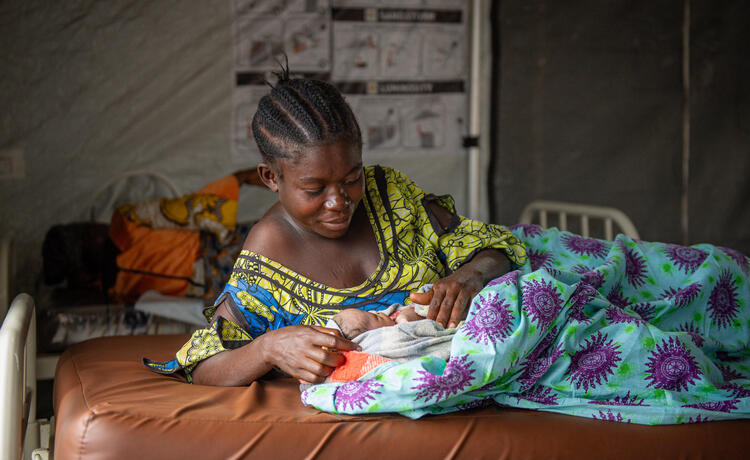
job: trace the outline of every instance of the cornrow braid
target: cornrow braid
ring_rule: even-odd
[[[251,129],[264,160],[270,162],[277,158],[293,158],[303,147],[345,141],[361,148],[362,142],[360,129],[351,109],[339,91],[331,84],[323,81],[308,79],[289,79],[287,69],[278,74],[279,82],[270,92],[261,99],[251,124]]]

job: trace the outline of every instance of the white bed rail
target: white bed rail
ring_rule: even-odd
[[[590,233],[590,219],[603,219],[604,231],[604,239],[613,241],[614,235],[613,223],[618,225],[624,235],[634,239],[640,239],[639,234],[631,220],[620,210],[610,207],[542,200],[538,200],[530,203],[524,208],[519,219],[520,223],[534,223],[534,217],[538,215],[538,222],[540,226],[547,228],[549,214],[557,213],[558,226],[559,230],[568,230],[568,216],[577,216],[580,220],[580,232],[582,236],[588,237]]]
[[[0,418],[0,460],[14,460],[22,458],[47,458],[46,452],[36,449],[40,444],[39,427],[36,417],[36,372],[35,368],[36,348],[36,328],[35,307],[33,298],[27,294],[19,294],[13,301],[0,329]]]
[[[2,237],[0,240],[0,322],[2,321],[7,311],[10,299],[10,293],[11,277],[13,273],[12,262],[12,243],[10,237]]]

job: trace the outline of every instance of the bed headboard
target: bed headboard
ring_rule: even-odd
[[[601,221],[603,225],[603,238],[610,241],[614,239],[613,223],[617,225],[623,234],[634,239],[640,239],[639,234],[635,226],[625,213],[616,208],[601,206],[553,201],[537,200],[530,203],[524,208],[518,222],[527,224],[536,223],[545,228],[548,226],[550,215],[555,215],[558,228],[563,231],[568,229],[568,216],[578,216],[580,228],[576,231],[585,237],[590,236],[591,221]]]

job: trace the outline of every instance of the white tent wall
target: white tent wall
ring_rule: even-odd
[[[88,219],[93,193],[111,177],[127,170],[145,169],[167,174],[183,191],[191,191],[242,167],[252,166],[259,158],[238,164],[230,152],[231,99],[233,86],[231,7],[230,0],[180,1],[75,0],[57,3],[43,0],[5,0],[0,7],[0,150],[20,149],[26,167],[22,178],[0,178],[0,234],[13,237],[17,261],[15,291],[32,291],[41,271],[41,242],[49,226]],[[464,151],[453,155],[401,158],[379,157],[371,161],[398,167],[428,191],[453,194],[461,212],[466,212],[467,166]],[[275,199],[271,192],[244,189],[240,201],[240,219],[258,218]]]

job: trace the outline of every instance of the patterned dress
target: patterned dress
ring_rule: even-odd
[[[523,265],[527,259],[524,246],[518,238],[502,226],[487,224],[457,216],[452,197],[428,195],[402,173],[386,167],[365,167],[366,186],[364,198],[360,205],[364,207],[375,234],[381,259],[376,271],[360,285],[343,289],[333,288],[309,279],[260,254],[243,250],[237,259],[231,277],[213,306],[203,312],[211,324],[207,328],[196,331],[171,361],[161,362],[144,359],[144,364],[156,372],[171,373],[181,370],[191,382],[192,370],[201,361],[217,353],[242,346],[267,331],[291,325],[323,325],[343,308],[381,310],[393,303],[405,303],[410,293],[427,283],[433,283],[453,272],[480,250],[494,248],[503,250],[515,267]],[[427,202],[434,202],[452,212],[451,223],[443,229],[427,206]],[[239,322],[235,323],[222,317],[212,318],[217,306],[226,300]]]

